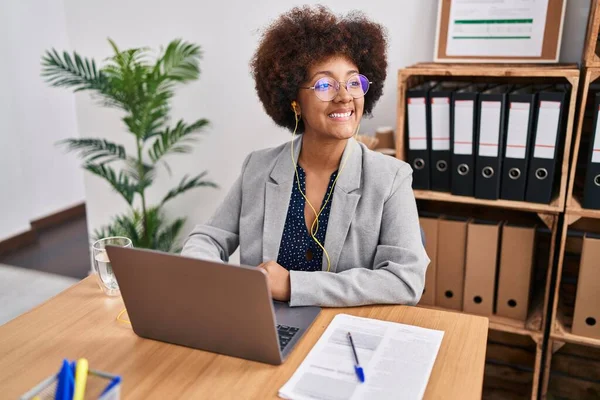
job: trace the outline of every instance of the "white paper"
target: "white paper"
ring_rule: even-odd
[[[501,102],[497,101],[482,101],[481,106],[479,144],[479,148],[478,155],[482,156],[497,157],[498,155],[498,147],[501,110]]]
[[[554,101],[541,101],[539,107],[537,122],[536,135],[534,149],[534,157],[537,158],[554,159],[556,139],[558,131],[558,127],[561,103]]]
[[[437,97],[431,99],[432,139],[432,150],[450,150],[450,103],[448,97]]]
[[[529,120],[530,104],[523,102],[511,102],[509,111],[508,124],[506,147],[506,158],[525,159],[527,144],[527,132]]]
[[[597,121],[594,135],[595,137],[593,145],[591,161],[593,163],[600,163],[600,125]],[[599,108],[599,113],[600,111],[600,106]]]
[[[517,57],[532,56],[541,56],[548,5],[548,0],[452,0],[450,8],[446,54],[450,56],[513,56]]]
[[[474,106],[474,101],[470,100],[455,100],[454,105],[454,154],[465,154],[469,155],[472,154]]]
[[[422,399],[445,332],[402,324],[341,314],[338,314],[331,323],[291,378],[279,391],[279,396],[288,399],[325,400],[368,399]],[[358,358],[365,374],[365,383],[359,382],[354,370],[355,361],[346,332],[351,332],[357,350]]]
[[[408,125],[409,149],[414,150],[426,150],[427,148],[426,113],[426,107],[425,98],[408,98]]]

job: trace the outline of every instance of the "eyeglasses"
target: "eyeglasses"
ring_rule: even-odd
[[[325,101],[331,101],[338,95],[341,85],[345,83],[346,91],[354,98],[361,98],[367,93],[371,83],[368,78],[361,74],[356,74],[351,77],[345,82],[339,82],[330,77],[326,77],[319,79],[312,87],[298,87],[301,89],[312,89],[320,100]]]

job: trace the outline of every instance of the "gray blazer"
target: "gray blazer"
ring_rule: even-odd
[[[395,158],[372,151],[352,138],[347,143],[342,160],[350,155],[338,179],[334,192],[324,246],[330,256],[331,268],[327,273],[327,260],[323,255],[322,272],[290,271],[291,289],[290,306],[316,305],[338,307],[388,303],[414,305],[419,301],[424,287],[425,272],[430,261],[422,244],[417,209],[412,187],[412,170],[408,164]],[[197,225],[186,240],[181,255],[227,262],[230,255],[240,246],[240,261],[242,265],[256,266],[263,262],[277,259],[295,175],[289,142],[278,147],[252,152],[244,161],[241,174],[218,209],[206,224]],[[299,136],[294,144],[295,157],[297,161],[302,142]]]

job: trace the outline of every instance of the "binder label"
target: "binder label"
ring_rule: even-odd
[[[561,106],[561,102],[551,101],[540,101],[537,124],[534,152],[534,157],[537,158],[554,159],[555,155],[555,150]]]
[[[414,150],[427,150],[426,110],[425,97],[420,98],[409,98],[407,107],[408,111],[408,125],[409,149]]]
[[[454,123],[454,154],[460,154],[471,155],[473,151],[473,136],[474,128],[473,124],[474,114],[474,101],[470,100],[456,100],[454,103],[454,116],[455,114]]]
[[[431,113],[432,145],[432,150],[450,150],[450,111],[449,98],[446,97],[431,98]]]
[[[600,163],[600,124],[596,123],[594,137],[591,160],[592,163]],[[599,106],[599,110],[600,112],[600,108]]]
[[[498,157],[498,146],[500,125],[501,109],[501,102],[497,101],[481,101],[480,131],[478,155],[483,156],[494,157]]]
[[[506,144],[506,152],[505,157],[508,158],[525,159],[526,154],[528,126],[530,110],[530,104],[525,102],[511,102],[509,111],[508,126]]]

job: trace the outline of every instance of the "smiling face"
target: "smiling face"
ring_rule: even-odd
[[[299,89],[298,94],[299,109],[305,128],[304,135],[310,135],[322,140],[335,139],[341,140],[350,138],[354,135],[363,114],[364,106],[364,97],[355,98],[347,91],[346,82],[353,77],[352,82],[360,84],[356,76],[359,72],[357,66],[347,58],[341,57],[331,57],[310,67],[307,74],[309,79],[299,86],[306,87],[318,86],[315,90],[326,91],[335,89],[322,84],[322,82],[316,83],[322,78],[331,78],[339,83],[340,89],[336,96],[331,101],[324,101],[318,97],[313,89]],[[357,87],[350,90],[362,90]]]

